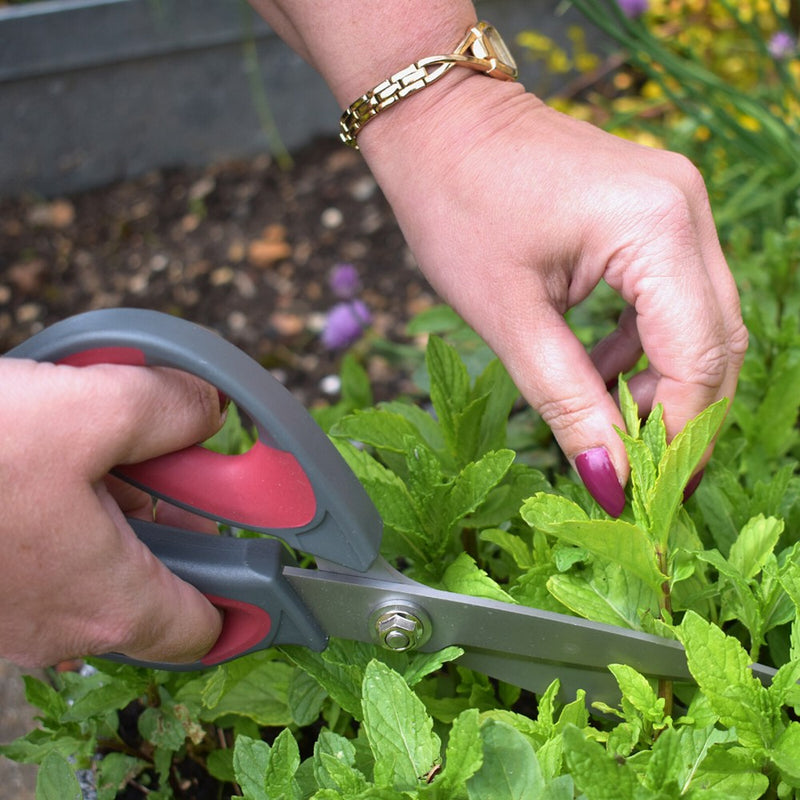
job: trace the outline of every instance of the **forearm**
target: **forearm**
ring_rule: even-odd
[[[343,108],[387,77],[422,57],[450,52],[466,30],[477,18],[471,0],[395,0],[391,2],[346,0],[251,0],[252,4],[284,40],[322,75]]]

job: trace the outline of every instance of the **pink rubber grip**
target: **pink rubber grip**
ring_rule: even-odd
[[[201,513],[230,522],[240,527],[261,529],[274,528],[299,528],[311,522],[317,508],[312,485],[298,461],[292,454],[269,446],[259,441],[246,453],[234,456],[220,454],[196,445],[137,464],[119,467],[116,471],[144,489]],[[145,354],[136,348],[120,347],[102,347],[87,350],[65,357],[59,363],[75,366],[87,366],[101,363],[142,366],[146,364]]]
[[[208,600],[225,614],[223,630],[212,648],[200,661],[205,666],[213,666],[238,656],[263,641],[271,630],[271,617],[264,609],[250,604],[214,595],[206,595]]]

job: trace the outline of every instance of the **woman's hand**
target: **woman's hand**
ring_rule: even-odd
[[[3,432],[0,453],[0,492],[3,499],[0,532],[3,559],[0,568],[0,655],[24,666],[42,666],[78,656],[117,652],[142,660],[185,662],[198,659],[214,645],[221,628],[220,614],[198,591],[169,572],[135,536],[124,515],[153,518],[150,497],[106,475],[113,466],[137,462],[199,442],[216,432],[223,421],[216,389],[194,377],[174,370],[102,365],[80,368],[0,358],[0,420]],[[170,524],[187,523],[184,513],[170,507],[164,510]]]
[[[736,288],[721,251],[703,182],[697,170],[682,156],[633,144],[550,109],[521,87],[459,69],[371,121],[358,137],[361,150],[392,205],[412,251],[434,288],[481,334],[505,364],[519,389],[552,429],[562,449],[599,503],[614,516],[622,512],[629,468],[624,448],[613,427],[624,425],[609,389],[619,373],[632,368],[644,350],[650,365],[629,383],[643,411],[662,402],[668,435],[672,438],[690,418],[721,397],[732,398],[747,344]],[[586,298],[603,279],[630,305],[615,331],[588,353],[565,324],[563,313]]]

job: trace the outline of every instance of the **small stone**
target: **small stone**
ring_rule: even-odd
[[[25,303],[18,308],[16,314],[16,319],[19,324],[28,324],[37,321],[40,317],[42,313],[42,307],[35,303]]]
[[[37,204],[30,209],[27,216],[29,224],[36,226],[63,229],[72,224],[76,214],[74,205],[69,201],[62,198],[48,203]]]
[[[282,336],[287,337],[295,336],[301,333],[305,328],[305,323],[303,317],[299,315],[286,312],[278,311],[270,315],[270,325]]]
[[[46,263],[41,259],[35,259],[27,262],[20,262],[11,266],[8,271],[8,278],[13,285],[19,292],[26,293],[31,293],[37,290],[41,287],[43,277],[46,270]]]
[[[367,175],[360,178],[353,182],[350,188],[350,193],[353,198],[360,202],[364,202],[372,197],[377,188],[377,183],[372,177]]]
[[[320,390],[325,394],[331,396],[337,395],[341,389],[341,380],[338,375],[332,374],[333,375],[328,375],[322,378],[319,384]]]
[[[229,266],[222,266],[212,271],[209,278],[211,285],[217,287],[229,284],[234,280],[235,274],[233,269]]]
[[[333,207],[329,207],[322,212],[320,220],[323,227],[329,230],[333,230],[338,228],[344,223],[344,216],[340,209]]]
[[[227,318],[227,323],[232,332],[237,333],[241,333],[247,326],[247,317],[242,311],[232,311]]]
[[[146,274],[142,273],[138,273],[133,275],[128,282],[128,290],[134,294],[142,294],[147,290],[149,282]]]
[[[164,254],[159,253],[155,255],[150,259],[149,266],[151,272],[161,272],[165,270],[169,263],[168,257]]]
[[[291,247],[286,241],[268,241],[263,239],[259,239],[250,243],[247,253],[248,261],[254,266],[261,268],[266,268],[279,261],[289,258],[291,255]]]

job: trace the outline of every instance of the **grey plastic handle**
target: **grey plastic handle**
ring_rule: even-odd
[[[127,480],[155,495],[204,516],[239,527],[277,536],[297,550],[364,572],[379,554],[383,522],[367,494],[329,439],[290,392],[244,352],[207,329],[170,315],[142,309],[108,309],[88,312],[54,324],[9,352],[7,356],[73,364],[118,363],[174,367],[201,377],[226,394],[256,425],[259,441],[247,454],[226,457],[198,446],[119,470]]]

